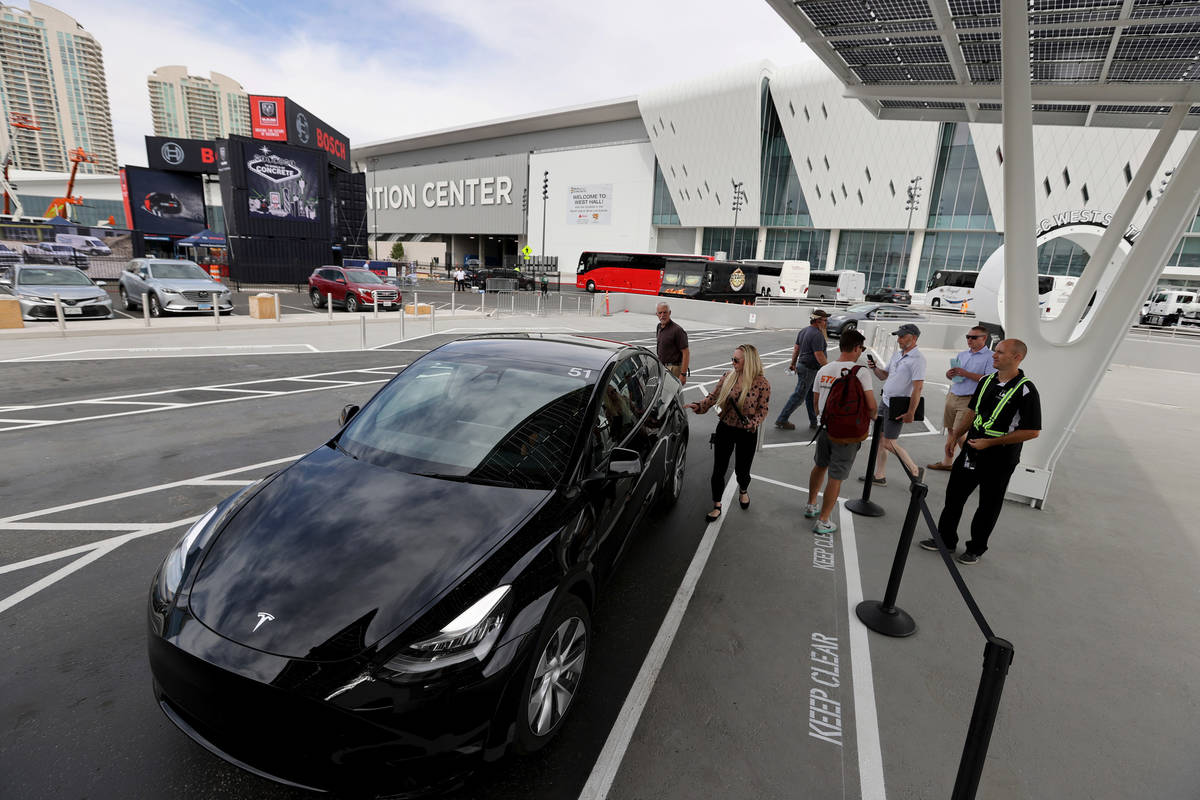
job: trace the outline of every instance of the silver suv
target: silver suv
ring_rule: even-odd
[[[126,310],[140,309],[144,293],[151,317],[158,317],[167,312],[194,313],[212,313],[214,302],[223,314],[232,313],[233,305],[231,291],[192,261],[139,258],[128,262],[119,279],[119,293]]]

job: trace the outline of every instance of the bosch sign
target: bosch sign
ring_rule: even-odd
[[[156,169],[182,172],[215,174],[217,170],[216,148],[213,141],[207,140],[146,136],[147,159],[150,167]]]

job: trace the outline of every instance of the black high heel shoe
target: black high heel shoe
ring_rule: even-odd
[[[750,502],[748,492],[740,492],[739,497],[739,504],[742,509],[748,509],[750,506]],[[747,499],[743,500],[741,499],[744,495]]]
[[[705,520],[710,523],[714,522],[721,517],[722,510],[720,507],[714,507],[710,512],[706,513]]]

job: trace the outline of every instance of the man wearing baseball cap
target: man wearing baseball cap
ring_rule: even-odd
[[[883,446],[879,449],[873,477],[869,475],[860,476],[861,481],[873,480],[876,485],[886,485],[885,469],[887,452],[892,452],[901,460],[909,472],[920,475],[924,472],[897,443],[903,424],[913,422],[921,397],[926,371],[926,359],[916,346],[921,331],[914,323],[904,323],[891,333],[898,337],[898,349],[893,355],[886,369],[879,368],[871,357],[869,363],[875,376],[883,382],[881,412],[884,416],[883,433]],[[901,411],[902,402],[896,402],[904,399],[908,401],[906,410]]]
[[[810,423],[810,429],[817,429],[817,417],[813,402],[813,386],[816,374],[820,368],[827,364],[825,331],[829,314],[821,309],[815,309],[810,316],[810,325],[800,331],[797,336],[788,370],[797,372],[797,385],[795,390],[785,403],[775,423],[776,427],[785,430],[795,430],[795,425],[789,421],[789,415],[803,403],[806,408]]]

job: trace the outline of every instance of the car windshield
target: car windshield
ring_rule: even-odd
[[[72,252],[73,248],[67,245],[52,244],[54,245],[49,245],[49,248],[57,251],[64,252]]]
[[[479,356],[453,359],[424,358],[410,366],[349,424],[337,443],[350,456],[394,470],[469,482],[525,488],[550,488],[564,475],[599,371],[579,367],[512,362]]]
[[[153,262],[150,266],[150,275],[155,278],[162,279],[182,279],[211,280],[211,276],[195,264],[187,263]]]
[[[368,270],[349,269],[345,271],[347,281],[358,284],[380,284],[385,282],[376,274]]]
[[[91,285],[91,280],[83,273],[75,269],[50,269],[27,268],[19,270],[18,285],[53,285],[70,286]]]
[[[865,303],[863,304],[857,304],[849,307],[847,311],[851,313],[860,313],[872,311],[877,305],[873,303]]]

